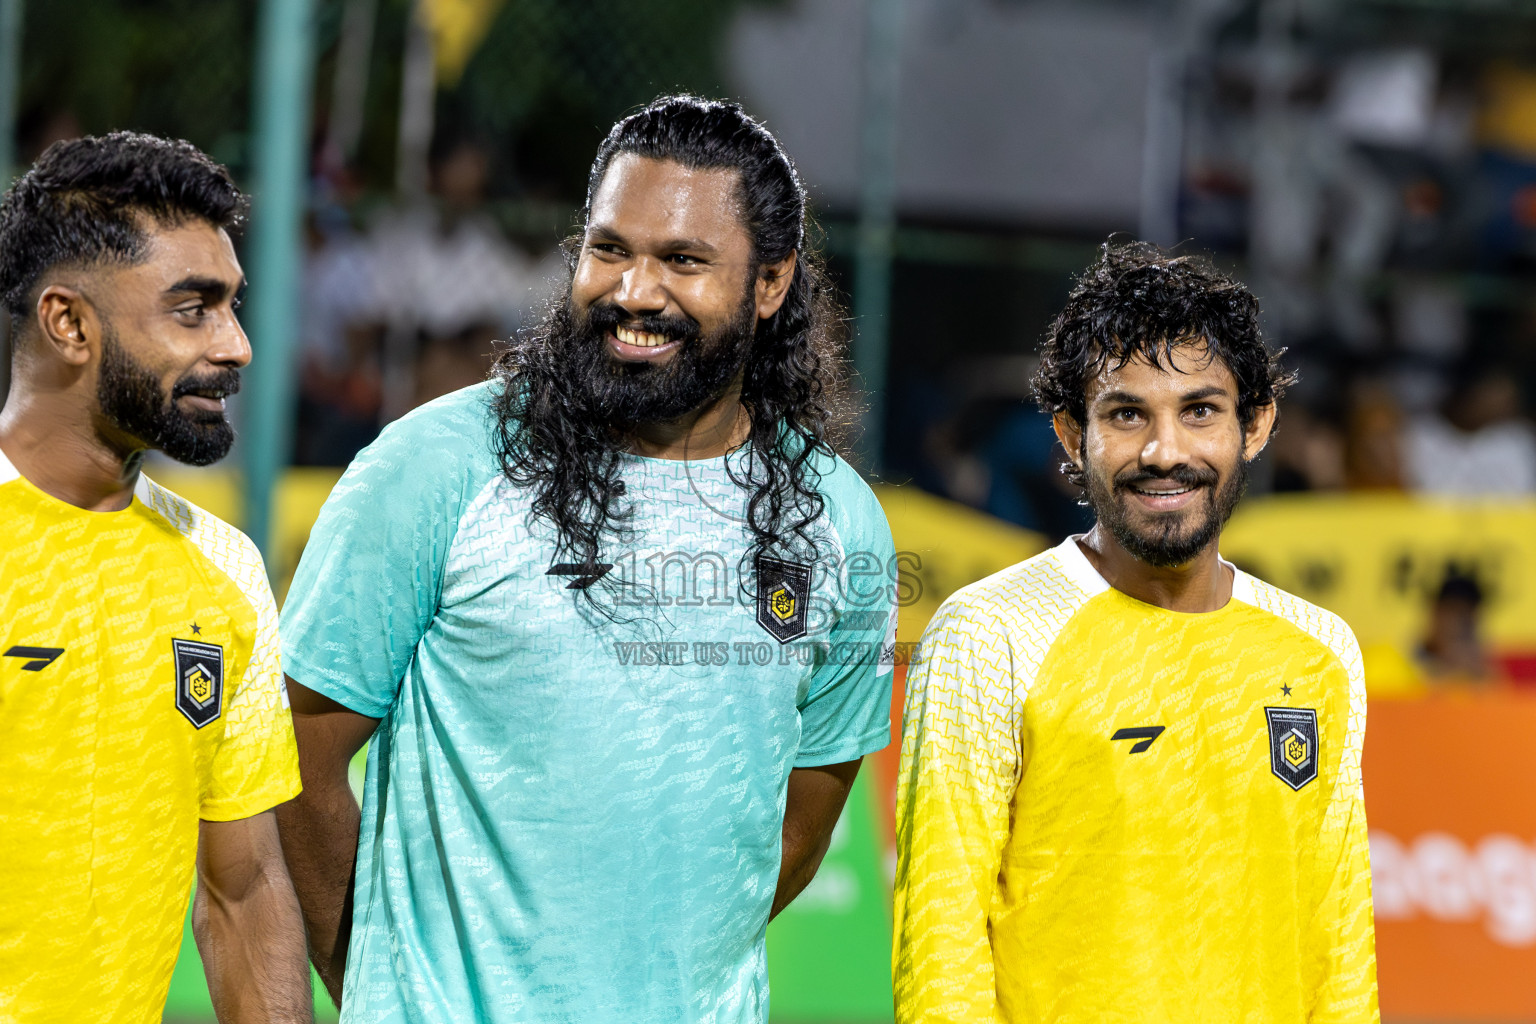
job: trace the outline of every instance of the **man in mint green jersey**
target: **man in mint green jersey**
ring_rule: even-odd
[[[616,124],[595,158],[569,291],[541,326],[502,355],[490,381],[435,401],[394,424],[349,467],[321,513],[287,599],[281,627],[305,791],[279,814],[284,847],[309,928],[312,958],[348,1022],[762,1023],[768,1015],[765,926],[813,877],[862,757],[887,744],[895,569],[890,531],[870,490],[828,445],[843,337],[827,280],[805,241],[805,190],[775,138],[734,104],[671,96]],[[362,810],[346,782],[349,758],[372,736]]]

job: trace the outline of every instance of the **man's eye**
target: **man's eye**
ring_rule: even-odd
[[[623,255],[623,251],[621,247],[612,243],[602,243],[588,243],[588,249],[594,252],[611,256],[618,256]]]
[[[668,260],[673,263],[682,266],[692,266],[701,264],[703,262],[694,256],[679,253],[669,256]]]

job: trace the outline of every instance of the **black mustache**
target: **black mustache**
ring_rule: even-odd
[[[222,370],[204,377],[184,377],[177,381],[173,388],[171,396],[172,400],[199,391],[214,391],[229,395],[239,393],[241,385],[241,379],[238,371],[232,369]]]
[[[1205,486],[1213,486],[1218,482],[1219,476],[1214,470],[1201,470],[1185,465],[1180,465],[1163,472],[1148,470],[1129,471],[1116,477],[1113,483],[1117,489],[1131,487],[1144,483],[1155,481],[1172,481],[1189,488]]]
[[[672,341],[692,341],[700,337],[701,329],[699,323],[686,315],[668,316],[657,314],[637,317],[612,304],[602,303],[591,306],[587,312],[587,321],[590,329],[599,334],[611,332],[620,326],[642,332],[660,335]]]

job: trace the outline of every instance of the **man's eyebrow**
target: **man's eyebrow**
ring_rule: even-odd
[[[189,275],[170,285],[163,292],[167,295],[186,293],[193,293],[217,300],[228,294],[231,290],[228,282],[215,277],[196,275]],[[243,288],[245,283],[243,278],[238,288]]]
[[[682,251],[698,252],[712,255],[718,253],[717,247],[706,241],[696,238],[680,238],[664,241],[658,248],[663,251],[671,252]]]
[[[1186,393],[1181,397],[1181,401],[1188,403],[1214,397],[1231,397],[1227,389],[1212,384]]]
[[[660,242],[653,247],[655,251],[668,253],[681,251],[698,253],[706,255],[717,255],[719,251],[718,247],[700,238],[673,238]],[[589,238],[605,240],[628,246],[628,242],[618,230],[606,224],[595,224],[587,226],[587,234]]]
[[[1095,398],[1095,404],[1109,403],[1114,404],[1144,404],[1145,400],[1140,396],[1120,389],[1102,393]]]

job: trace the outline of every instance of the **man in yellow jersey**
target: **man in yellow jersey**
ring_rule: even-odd
[[[241,222],[245,201],[224,170],[187,143],[119,132],[51,146],[0,202],[0,297],[10,318],[12,373],[0,433],[0,780],[0,1022],[159,1022],[177,953],[195,863],[198,881],[193,923],[221,1022],[310,1021],[312,1009],[301,919],[269,809],[299,792],[296,755],[279,662],[275,609],[259,554],[245,536],[142,476],[139,465],[148,448],[200,466],[225,456],[234,438],[223,409],[252,353],[234,314],[243,280],[227,231]]]
[[[897,1017],[900,1022],[1196,1022],[1294,1024],[1378,1020],[1367,838],[1360,771],[1366,702],[1357,642],[1341,620],[1238,570],[1218,557],[1218,538],[1275,423],[1275,403],[1288,380],[1261,340],[1255,297],[1205,261],[1130,242],[1110,245],[1080,280],[1046,338],[1035,386],[1098,520],[1091,531],[958,592],[944,604],[924,635],[907,684],[898,815],[894,964]]]

